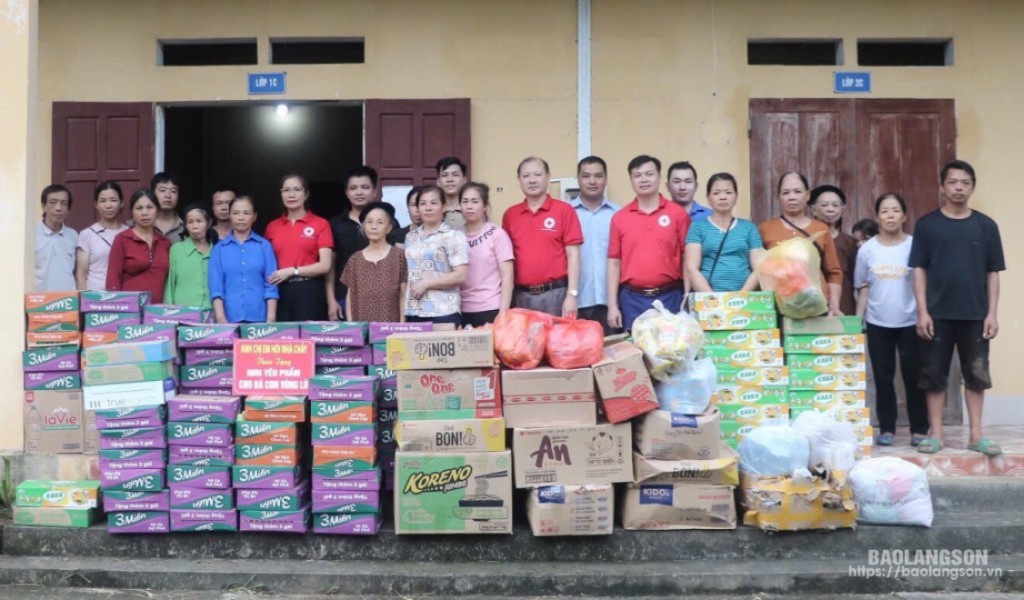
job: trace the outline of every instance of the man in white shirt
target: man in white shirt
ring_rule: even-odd
[[[74,274],[76,249],[78,242],[78,233],[64,225],[72,204],[71,194],[65,186],[58,184],[51,184],[44,189],[41,195],[41,201],[43,212],[42,221],[36,226],[35,259],[35,290],[40,292],[77,290]]]

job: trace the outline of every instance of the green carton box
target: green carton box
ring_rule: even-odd
[[[777,312],[771,311],[725,310],[718,311],[697,311],[693,313],[697,318],[701,328],[706,331],[737,330],[752,330],[773,329],[777,328]]]
[[[76,509],[93,508],[98,506],[100,485],[98,481],[86,480],[25,480],[16,487],[15,505],[21,507],[60,508],[72,508]]]
[[[863,322],[860,316],[837,316],[831,317],[827,316],[804,319],[792,319],[787,317],[783,318],[782,330],[784,334],[814,335],[831,334],[858,334],[863,333]]]
[[[689,295],[689,306],[691,310],[701,311],[716,310],[742,310],[766,312],[775,310],[774,294],[770,292],[694,292]]]
[[[737,349],[781,348],[781,338],[779,329],[767,329],[752,331],[705,331],[704,347],[723,347]]]
[[[786,353],[839,354],[864,354],[866,339],[863,334],[845,334],[811,335],[791,334],[785,336],[784,349]]]
[[[131,364],[87,366],[82,369],[82,380],[85,385],[98,385],[118,383],[128,383],[152,381],[163,381],[176,375],[175,368],[172,361],[164,361],[160,362],[143,362]]]
[[[14,523],[21,525],[79,528],[87,528],[96,523],[102,514],[99,508],[80,509],[70,508],[51,508],[14,506]]]

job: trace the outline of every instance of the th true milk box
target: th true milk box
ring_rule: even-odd
[[[493,334],[490,330],[461,330],[457,331],[435,331],[427,333],[394,334],[387,338],[387,367],[392,370],[433,369],[487,368],[495,365]]]
[[[234,508],[234,495],[231,489],[219,489],[203,487],[191,487],[187,485],[171,483],[170,488],[170,500],[171,510],[180,509],[202,509],[225,510]]]
[[[298,323],[252,323],[240,325],[239,330],[240,338],[250,340],[261,340],[288,341],[300,339],[300,328]]]
[[[309,491],[309,482],[302,482],[298,487],[287,489],[240,489],[236,491],[236,505],[239,510],[269,510],[292,511],[300,510],[308,503]]]
[[[84,314],[84,331],[112,332],[117,333],[120,326],[141,324],[141,316],[137,313],[111,312],[92,312]]]
[[[194,307],[165,304],[150,304],[143,307],[142,312],[144,324],[177,325],[183,323],[206,323],[212,320],[212,310],[199,307]]]
[[[195,324],[179,325],[178,330],[178,346],[182,348],[233,348],[234,341],[239,339],[238,325],[234,324]]]
[[[24,299],[25,312],[29,314],[35,313],[52,312],[79,312],[79,292],[72,290],[70,291],[42,292],[33,292],[25,294]]]
[[[741,310],[762,312],[775,310],[774,294],[770,292],[692,292],[689,296],[689,306],[691,310],[700,311]]]
[[[155,511],[166,511],[170,509],[169,491],[165,489],[158,491],[126,491],[108,490],[103,493],[103,511],[109,513],[116,512]]]
[[[293,444],[237,444],[235,448],[235,464],[242,465],[287,466],[298,466],[302,455],[297,445]]]
[[[308,394],[311,401],[324,400],[342,400],[375,401],[379,388],[379,378],[375,376],[364,376],[342,377],[327,375],[316,375],[309,380]]]
[[[311,421],[315,423],[374,423],[377,419],[377,409],[374,402],[349,401],[314,401],[310,403],[311,409]]]
[[[78,371],[80,369],[79,348],[74,345],[56,345],[28,350],[22,352],[23,362],[23,371],[30,372]]]
[[[367,346],[354,348],[335,346],[323,346],[319,345],[315,347],[314,358],[315,365],[348,366],[369,366],[372,362],[372,348]]]
[[[170,342],[165,340],[154,340],[139,342],[123,342],[83,349],[83,363],[88,366],[131,364],[143,362],[159,362],[171,360],[175,355],[174,348]]]
[[[721,347],[750,350],[762,348],[776,348],[781,347],[781,338],[779,329],[767,329],[752,331],[705,331],[704,347]]]
[[[231,388],[233,381],[233,366],[216,366],[204,365],[200,366],[190,365],[183,365],[180,369],[180,379],[182,386],[190,388]]]
[[[162,405],[176,394],[176,383],[174,379],[168,379],[161,381],[140,382],[86,386],[83,390],[85,406],[85,410],[97,410],[152,406]]]
[[[23,373],[24,390],[78,390],[82,388],[81,381],[80,372],[76,371],[55,371],[51,372],[33,371]]]
[[[703,356],[711,360],[717,368],[738,368],[763,367],[781,367],[785,365],[784,354],[782,348],[737,349],[722,347],[705,347],[702,351]]]
[[[221,467],[232,466],[234,462],[235,446],[231,445],[218,447],[211,446],[170,445],[168,449],[168,463],[172,464]]]
[[[380,493],[375,491],[345,491],[323,490],[313,490],[311,494],[312,510],[315,513],[380,513]]]
[[[167,424],[167,437],[171,446],[180,445],[188,446],[221,447],[227,447],[234,443],[233,424],[217,423],[171,422]]]
[[[169,421],[182,422],[233,423],[237,417],[242,399],[238,396],[196,396],[183,394],[176,396],[168,401]]]
[[[238,510],[239,526],[239,532],[297,533],[306,533],[309,528],[310,514],[308,509],[292,511]]]
[[[150,294],[146,292],[118,291],[90,291],[81,291],[81,298],[80,311],[84,313],[105,312],[117,312],[141,314],[142,308],[150,301]]]
[[[329,321],[325,322],[305,322],[300,325],[302,339],[308,339],[314,341],[317,345],[357,347],[365,345],[368,328],[368,323],[362,322]]]
[[[261,422],[247,421],[240,418],[235,421],[235,440],[241,444],[295,444],[299,442],[298,429],[296,423],[282,422]]]
[[[161,469],[166,467],[167,461],[166,449],[159,448],[157,449],[128,449],[98,450],[99,469],[104,470],[141,469]]]
[[[170,529],[169,513],[165,510],[147,510],[145,511],[117,512],[109,512],[107,516],[107,531],[111,534],[146,534],[169,533]]]
[[[169,378],[173,378],[176,374],[172,361],[163,361],[161,362],[143,362],[131,364],[91,366],[85,366],[82,371],[83,382],[87,385],[101,385],[119,383],[129,383],[151,381],[162,381]]]
[[[786,353],[838,354],[862,354],[866,352],[866,337],[862,334],[818,335],[810,335],[793,334],[785,336],[784,345]]]
[[[171,531],[184,532],[215,531],[238,531],[238,518],[236,510],[185,509],[177,510],[170,510]]]
[[[433,323],[429,322],[386,323],[384,322],[371,322],[369,325],[369,337],[368,342],[372,344],[385,342],[390,335],[397,334],[429,332],[433,330]]]
[[[221,490],[230,488],[230,467],[224,466],[169,465],[167,469],[167,481],[170,487],[189,487]]]
[[[165,427],[99,430],[100,450],[133,449],[165,449],[167,445]]]
[[[103,490],[140,491],[161,491],[165,485],[165,474],[163,469],[124,469],[122,470],[112,470],[100,471],[100,485]]]
[[[233,364],[233,348],[189,348],[185,350],[185,364],[190,365],[211,365],[220,366]]]
[[[796,369],[813,371],[821,373],[837,373],[866,371],[867,362],[865,354],[830,354],[826,355],[806,353],[787,354],[787,365],[792,370]]]
[[[97,429],[117,429],[155,427],[163,426],[166,421],[166,413],[164,405],[163,406],[145,407],[118,409],[109,409],[93,411],[94,412]]]
[[[27,480],[17,485],[15,492],[15,505],[26,507],[61,508],[94,508],[98,506],[99,492],[99,483],[95,481],[73,480]]]
[[[303,480],[301,467],[255,466],[235,465],[232,469],[232,487],[236,489],[282,489],[295,488]]]
[[[312,514],[313,522],[313,531],[318,534],[339,535],[375,535],[379,530],[382,520],[380,514],[362,513],[316,513]]]
[[[376,442],[376,422],[365,424],[335,423],[313,423],[311,435],[313,445],[334,446],[354,446],[358,447],[375,446]]]
[[[866,371],[854,372],[822,373],[807,369],[790,369],[790,390],[814,390],[835,391],[842,390],[855,391],[866,390]]]
[[[768,311],[733,310],[720,310],[716,311],[697,311],[695,314],[702,329],[706,331],[749,330],[774,329],[778,327],[777,314],[774,310]]]

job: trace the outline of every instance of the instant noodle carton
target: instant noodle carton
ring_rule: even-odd
[[[410,370],[395,372],[398,407],[401,413],[408,411],[453,411],[464,416],[459,418],[488,418],[501,416],[502,391],[500,370],[496,367],[472,369]]]
[[[307,401],[305,396],[247,396],[245,403],[245,408],[243,412],[243,418],[248,421],[270,421],[293,422],[305,422]]]
[[[194,388],[210,388],[231,389],[233,381],[233,366],[216,366],[204,365],[200,366],[190,365],[183,365],[180,369],[180,380],[183,387]]]
[[[634,470],[634,483],[692,483],[696,484],[736,486],[739,482],[738,475],[738,456],[732,449],[720,442],[719,458],[707,460],[663,460],[646,457],[638,452],[633,452]]]
[[[153,492],[143,491],[139,492],[131,491],[119,491],[109,490],[103,493],[103,509],[105,513],[122,512],[151,511],[167,511],[170,507],[170,493],[167,489]]]
[[[194,307],[165,304],[148,304],[142,308],[143,324],[178,325],[184,323],[202,323],[213,322],[213,310]]]
[[[172,509],[170,513],[171,531],[189,532],[208,531],[238,531],[238,519],[237,510],[231,509],[227,510],[191,509],[176,510]]]
[[[241,400],[240,396],[194,396],[185,394],[176,396],[168,401],[169,421],[177,422],[234,423],[238,415]]]
[[[181,484],[171,484],[169,492],[171,510],[181,509],[212,510],[225,510],[234,508],[234,494],[232,490],[200,487],[192,487]]]
[[[661,410],[651,411],[633,423],[633,432],[634,442],[642,455],[667,460],[696,459],[706,460],[716,458],[721,450],[720,437],[721,414],[712,407],[702,415],[681,415]]]
[[[149,303],[150,297],[149,292],[115,291],[81,291],[80,311],[84,313],[101,312],[117,312],[141,314],[143,306]]]
[[[724,347],[705,347],[702,351],[704,357],[710,359],[715,364],[716,368],[725,368],[740,369],[754,367],[780,367],[785,366],[784,355],[781,348],[739,349]]]
[[[327,321],[325,322],[305,322],[300,325],[300,334],[302,339],[310,339],[318,345],[356,347],[365,345],[368,329],[368,322]]]
[[[288,341],[300,339],[300,325],[297,323],[260,323],[250,324],[246,323],[239,326],[240,339]]]
[[[170,519],[169,512],[148,510],[136,512],[108,512],[107,517],[107,531],[111,534],[147,534],[170,533]]]
[[[512,465],[511,454],[508,450],[500,452],[441,453],[397,452],[395,466],[395,530],[397,534],[446,534],[477,533],[512,534]]]
[[[15,505],[13,509],[13,515],[14,523],[20,525],[42,526],[76,528],[87,528],[96,523],[102,516],[98,508],[81,509],[77,508],[58,508],[28,507]]]
[[[88,366],[131,364],[143,362],[159,362],[171,360],[175,357],[174,347],[169,341],[161,340],[116,343],[110,345],[88,348],[83,351],[83,363]]]
[[[24,405],[23,412],[25,452],[32,454],[46,453],[69,454],[77,454],[83,452],[83,408],[82,391],[24,391]]]
[[[166,411],[164,406],[114,409],[91,411],[94,416],[97,429],[122,429],[156,427],[163,426],[166,422]]]
[[[434,328],[434,324],[430,322],[400,323],[370,322],[368,332],[368,342],[372,344],[379,343],[386,343],[387,338],[391,335],[398,334],[431,332]]]
[[[68,312],[45,312],[29,313],[27,316],[27,326],[26,330],[29,332],[44,331],[79,331],[81,314],[76,311]]]
[[[168,422],[167,427],[167,437],[172,446],[228,447],[234,443],[234,433],[232,425],[223,423],[183,422]]]
[[[311,401],[328,400],[348,400],[372,402],[376,399],[379,388],[379,378],[375,376],[368,376],[364,375],[347,377],[328,375],[316,375],[309,380],[308,394]]]
[[[313,446],[339,446],[376,447],[376,422],[365,424],[341,423],[313,423],[311,436]]]
[[[309,531],[310,514],[308,509],[292,511],[238,510],[239,532],[303,533]]]
[[[437,331],[425,333],[394,334],[387,338],[387,368],[394,370],[431,369],[485,368],[494,366],[494,346],[493,335],[490,330],[463,330],[459,331]]]
[[[631,343],[621,342],[604,347],[604,358],[593,366],[593,376],[603,410],[610,423],[617,423],[625,421],[657,409],[659,405],[651,379],[643,359],[643,352]]]
[[[206,365],[221,366],[233,364],[233,348],[189,348],[185,350],[185,365]]]
[[[91,312],[84,314],[84,327],[85,331],[96,331],[117,333],[120,326],[141,325],[141,316],[137,313],[115,312]]]
[[[602,424],[594,426],[556,427],[514,430],[512,448],[516,457],[515,468],[515,482],[517,488],[524,488],[551,485],[628,482],[632,480],[632,438],[630,424],[624,423],[616,425]]]
[[[626,485],[620,508],[623,527],[628,530],[726,529],[735,529],[737,522],[736,510],[732,486],[685,483],[643,483]]]
[[[806,353],[791,353],[786,356],[787,366],[792,370],[800,369],[824,373],[866,372],[866,354],[831,354],[827,355]]]
[[[236,502],[238,510],[281,511],[299,511],[309,503],[309,482],[302,482],[298,486],[288,489],[241,489],[236,491]]]
[[[614,512],[614,486],[610,484],[589,484],[585,485],[550,486],[532,489],[527,497],[527,516],[534,536],[575,536],[608,535],[613,532]]]
[[[779,404],[787,402],[788,387],[784,386],[769,386],[719,385],[711,398],[711,403],[715,405],[724,404]]]
[[[373,363],[372,348],[368,346],[352,348],[347,347],[316,345],[314,353],[314,361],[316,366],[368,366]]]
[[[161,362],[145,362],[130,364],[90,366],[84,367],[82,371],[83,382],[87,385],[100,385],[118,383],[129,383],[151,381],[162,381],[176,376],[176,370],[171,360]]]
[[[238,325],[232,324],[217,324],[208,323],[204,324],[195,324],[179,325],[178,330],[178,346],[182,348],[233,348],[234,341],[239,339]]]
[[[298,447],[293,444],[237,444],[235,448],[235,463],[239,465],[290,466],[296,466],[300,465],[301,454]]]
[[[82,387],[80,372],[76,371],[57,371],[49,372],[33,371],[23,373],[24,390],[78,390]]]
[[[828,316],[803,319],[792,319],[787,317],[783,319],[782,329],[784,334],[789,335],[793,334],[806,335],[837,334],[863,334],[864,321],[858,316]]]
[[[822,373],[807,369],[794,369],[789,369],[790,377],[790,390],[818,390],[831,391],[844,390],[853,391],[866,390],[866,371],[852,372]]]
[[[774,387],[790,385],[788,367],[752,367],[743,369],[721,368],[717,369],[717,381],[718,385],[733,386],[762,387]]]
[[[762,312],[775,310],[774,294],[770,292],[692,292],[689,296],[689,309],[697,311],[745,310]]]
[[[866,350],[866,337],[862,334],[822,335],[800,335],[795,334],[785,336],[784,347],[786,353],[839,354],[864,354]]]
[[[230,467],[224,466],[171,465],[167,469],[167,481],[171,488],[182,487],[225,490],[230,488]]]
[[[27,314],[50,312],[66,313],[79,311],[79,291],[70,291],[42,292],[33,292],[25,294],[24,298],[25,310]]]
[[[382,520],[379,514],[363,513],[352,514],[348,513],[343,514],[333,513],[316,513],[312,515],[314,533],[334,535],[375,535],[379,530]]]
[[[852,486],[848,485],[844,472],[832,471],[829,479],[814,478],[807,481],[797,481],[789,477],[760,477],[741,473],[740,504],[744,512],[743,521],[745,525],[754,526],[766,531],[793,531],[817,529],[830,530],[841,528],[855,528],[857,512],[853,497]]]
[[[377,410],[375,402],[353,401],[343,401],[317,401],[311,402],[311,422],[316,423],[372,423],[377,421]]]
[[[543,367],[535,369],[517,371],[511,370],[502,371],[503,414],[509,428],[549,427],[553,426],[596,425],[596,400],[594,376],[590,368],[564,370]]]
[[[489,419],[434,420],[409,421],[401,420],[396,424],[394,431],[399,450],[421,452],[497,452],[505,449],[505,421],[501,417]]]
[[[705,331],[704,347],[723,347],[749,350],[765,348],[781,347],[781,338],[779,329],[767,329],[752,331]]]
[[[98,507],[99,494],[99,482],[95,481],[71,480],[26,480],[16,486],[15,505],[23,507],[64,508],[76,508],[81,509]]]
[[[717,311],[697,311],[695,315],[703,331],[715,331],[750,330],[773,329],[777,327],[777,314],[774,310],[766,311],[734,310],[721,310]]]

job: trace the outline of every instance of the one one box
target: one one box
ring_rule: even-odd
[[[310,522],[310,514],[308,509],[293,511],[238,510],[239,532],[301,533],[308,533]]]
[[[430,322],[415,322],[398,323],[370,322],[369,329],[368,342],[372,344],[377,343],[385,342],[390,335],[399,334],[431,332],[435,326]]]
[[[359,366],[331,365],[316,365],[314,368],[315,375],[331,375],[343,377],[362,376],[367,374],[367,367]]]
[[[117,291],[90,291],[81,291],[81,302],[80,309],[82,313],[101,312],[119,312],[140,314],[144,305],[148,304],[150,297],[149,292]]]
[[[235,446],[231,445],[223,446],[194,446],[173,444],[168,447],[168,463],[178,465],[213,466],[225,467],[234,465]]]
[[[527,500],[527,516],[534,536],[576,536],[607,535],[612,533],[614,517],[614,486],[610,484],[590,484],[586,485],[547,486],[530,490]]]
[[[459,331],[436,331],[425,333],[394,334],[387,338],[387,365],[391,370],[482,368],[494,366],[493,335],[490,330],[461,330]]]
[[[180,369],[180,380],[183,386],[187,386],[190,388],[231,388],[233,381],[233,366],[216,366],[204,365],[200,366],[188,365],[183,365]]]
[[[15,505],[25,507],[62,508],[94,508],[98,506],[99,490],[99,482],[82,480],[26,480],[17,485],[15,495]]]
[[[232,324],[195,324],[179,325],[178,330],[178,346],[182,348],[232,348],[235,340],[239,339],[238,325]]]
[[[166,411],[164,406],[147,407],[90,411],[95,417],[95,424],[98,429],[124,429],[154,427],[163,426],[166,422]]]
[[[110,450],[98,450],[99,466],[101,470],[138,469],[150,469],[165,468],[167,463],[167,452],[163,449],[114,449]]]
[[[328,321],[326,322],[305,322],[300,325],[301,339],[309,339],[320,345],[357,347],[365,345],[368,329],[368,323],[362,322]]]
[[[792,370],[808,370],[823,373],[866,372],[867,364],[866,354],[831,354],[827,355],[804,353],[787,354],[787,366]]]
[[[170,507],[170,499],[169,490],[164,490],[149,492],[122,491],[110,490],[103,492],[103,510],[108,513],[117,512],[156,511],[167,511]]]
[[[103,490],[142,491],[159,491],[166,485],[164,469],[125,469],[123,470],[108,470],[100,471],[100,484]]]
[[[707,485],[718,485],[735,486],[739,484],[738,465],[739,456],[733,450],[720,442],[719,457],[707,460],[663,460],[646,457],[638,452],[633,452],[634,468],[634,483],[689,483]]]
[[[223,490],[230,488],[230,467],[219,466],[170,465],[167,469],[167,481],[170,487],[186,487]]]
[[[540,428],[556,426],[592,426],[597,424],[597,406],[595,402],[570,402],[566,403],[532,403],[505,404],[502,411],[507,427],[512,428]]]
[[[743,523],[767,531],[792,531],[818,529],[829,530],[855,527],[857,512],[852,489],[841,472],[833,472],[830,480],[815,478],[808,481],[797,481],[788,477],[757,477],[741,472],[740,505],[744,512]]]
[[[453,421],[444,420],[400,421],[396,424],[394,431],[399,450],[421,452],[493,452],[505,450],[505,422],[503,418],[491,419],[468,419]]]
[[[250,396],[246,398],[243,418],[248,421],[265,421],[302,422],[306,421],[306,396]]]
[[[342,377],[330,375],[316,375],[310,379],[308,392],[310,400],[342,400],[375,401],[379,388],[379,379],[375,376],[364,376]]]
[[[756,367],[740,369],[724,368],[717,369],[717,383],[721,385],[752,386],[764,387],[785,386],[789,384],[789,375],[787,367]]]
[[[824,390],[828,391],[843,390],[866,390],[866,371],[854,372],[822,373],[807,369],[794,369],[789,369],[790,375],[790,390]]]
[[[302,469],[297,467],[257,466],[235,465],[232,469],[232,487],[236,489],[280,489],[295,488],[302,480]]]
[[[151,449],[166,448],[167,444],[165,427],[122,429],[100,430],[100,450],[133,449]]]
[[[499,533],[512,534],[512,499],[511,454],[508,450],[501,452],[484,452],[460,454],[397,452],[395,466],[395,530],[397,534]]]
[[[214,365],[218,366],[229,365],[233,363],[233,348],[189,348],[185,350],[185,364],[190,365]]]
[[[301,453],[296,444],[237,444],[235,450],[236,464],[254,466],[296,466],[300,464]]]
[[[107,516],[107,531],[111,534],[147,534],[170,533],[170,518],[168,510],[146,510],[148,511],[116,512],[110,512]]]
[[[170,500],[171,510],[180,509],[196,509],[225,510],[234,508],[234,493],[229,489],[218,489],[206,487],[192,487],[186,484],[170,484]]]
[[[382,489],[381,468],[363,471],[352,471],[349,475],[342,477],[329,477],[321,470],[314,468],[312,476],[313,489],[330,490],[357,490],[378,491]]]
[[[42,348],[55,345],[80,345],[83,334],[73,331],[42,331],[38,332],[26,332],[26,347],[29,349]]]
[[[311,413],[311,421],[315,423],[372,423],[377,421],[377,410],[374,402],[351,401],[314,401],[310,403]]]
[[[774,294],[770,292],[692,292],[689,296],[689,309],[697,311],[742,310],[762,312],[775,310]]]
[[[81,344],[82,348],[90,348],[112,344],[118,341],[118,333],[110,332],[94,332],[83,332],[81,335]]]
[[[299,442],[297,424],[285,422],[255,422],[238,419],[235,424],[235,439],[238,443],[253,444],[295,444]]]
[[[821,335],[800,335],[795,334],[785,336],[784,347],[786,353],[841,354],[865,354],[866,337],[861,334]]]
[[[202,323],[211,322],[213,315],[211,310],[193,306],[183,306],[168,304],[148,304],[142,308],[143,319],[145,324],[168,324],[177,325],[183,323]]]
[[[80,331],[80,313],[76,311],[70,311],[68,312],[46,312],[28,313],[27,318],[27,326],[26,330],[30,332],[41,331]]]
[[[661,410],[651,411],[633,423],[635,443],[641,454],[648,457],[666,460],[682,460],[686,459],[707,460],[717,458],[721,447],[719,443],[720,435],[721,414],[713,408],[701,415],[680,415]]]
[[[79,292],[73,290],[69,291],[41,292],[32,292],[24,295],[25,312],[30,314],[34,313],[55,312],[79,312]]]
[[[44,453],[75,454],[83,452],[84,431],[83,424],[83,397],[81,391],[25,391],[24,396],[24,406],[23,413],[25,448],[25,453],[36,454]]]
[[[696,316],[701,328],[708,331],[762,330],[778,328],[777,314],[774,310],[766,311],[734,310],[720,310],[718,311],[697,311]]]
[[[728,386],[719,385],[711,398],[712,404],[728,404],[732,403],[753,404],[763,403],[768,404],[775,404],[786,403],[788,390],[785,386],[757,387],[744,385],[738,386],[734,385]]]
[[[318,534],[341,535],[375,535],[379,530],[382,520],[379,514],[362,513],[350,514],[320,513],[312,515],[314,533]]]
[[[601,424],[594,426],[566,427],[556,427],[537,429],[514,429],[512,448],[517,459],[515,465],[515,482],[517,488],[551,485],[560,485],[610,483],[632,481],[632,440],[630,424]]]
[[[502,392],[499,369],[495,367],[474,369],[408,370],[395,372],[398,401],[398,406],[401,411],[412,410],[471,410],[485,413],[500,410]]]
[[[173,378],[176,374],[174,364],[170,361],[115,365],[87,366],[82,369],[82,378],[85,385],[101,385],[117,383],[128,383],[150,381],[162,381],[168,378]]]
[[[76,371],[54,371],[52,372],[27,372],[23,374],[24,390],[77,390],[82,388],[80,372]]]
[[[232,423],[236,420],[242,399],[238,396],[196,396],[183,394],[174,397],[168,401],[169,421],[179,422]]]
[[[177,445],[215,447],[226,447],[232,445],[234,441],[234,433],[232,424],[218,423],[170,422],[167,426],[167,435],[170,445]]]
[[[309,501],[309,482],[304,482],[294,488],[286,489],[240,489],[236,491],[236,505],[239,510],[282,511],[296,511],[307,505]]]
[[[22,525],[79,528],[86,528],[96,523],[102,517],[99,508],[82,509],[76,508],[50,508],[14,506],[13,511],[14,524]]]
[[[315,365],[346,366],[369,366],[372,362],[372,349],[369,347],[354,347],[328,346],[318,345],[315,347],[314,358]]]
[[[705,347],[702,352],[704,357],[709,359],[719,368],[727,368],[738,369],[756,367],[781,367],[785,365],[784,356],[782,348],[736,349],[725,347]]]
[[[171,531],[187,532],[210,531],[238,531],[238,516],[236,510],[185,509],[179,510],[173,509],[169,511],[171,524]]]
[[[313,445],[336,446],[350,446],[363,447],[376,445],[376,422],[367,424],[335,423],[313,423],[311,427],[311,437]]]
[[[159,362],[173,359],[175,355],[174,347],[168,340],[154,340],[139,342],[121,342],[104,346],[97,346],[83,350],[83,361],[85,365],[92,366],[127,364],[133,364],[143,362]]]
[[[807,390],[790,390],[786,395],[791,407],[810,406],[823,411],[830,409],[849,408],[856,408],[866,406],[866,391],[829,391]]]
[[[732,486],[725,486],[685,483],[645,483],[626,486],[621,505],[621,515],[623,527],[628,530],[725,529],[735,529],[737,522],[736,510]]]
[[[251,324],[242,324],[239,328],[240,339],[259,340],[268,340],[287,341],[300,339],[300,327],[298,323],[255,323]]]
[[[84,327],[85,331],[118,332],[120,326],[141,324],[141,316],[137,313],[111,312],[91,312],[84,314]]]
[[[808,335],[835,334],[863,334],[863,320],[858,316],[826,316],[795,320],[787,317],[783,317],[782,332],[787,335],[793,334]]]
[[[312,490],[311,495],[313,513],[380,513],[380,493],[375,491],[345,491],[323,490]]]
[[[728,403],[715,405],[724,420],[730,420],[742,423],[761,425],[778,424],[784,425],[789,423],[789,405],[784,403],[770,404],[751,404]]]
[[[118,328],[117,333],[117,340],[124,342],[147,341],[169,341],[176,350],[177,344],[177,326],[173,324],[144,324],[138,325],[123,325]]]
[[[524,403],[547,403],[594,402],[596,398],[593,371],[589,368],[571,369],[565,370],[542,367],[537,369],[523,370],[502,370],[502,397],[505,405]]]
[[[620,342],[613,345],[604,347],[604,358],[593,366],[593,376],[606,418],[612,423],[619,423],[657,409],[659,405],[651,379],[643,360],[643,353],[633,344],[626,342]]]

